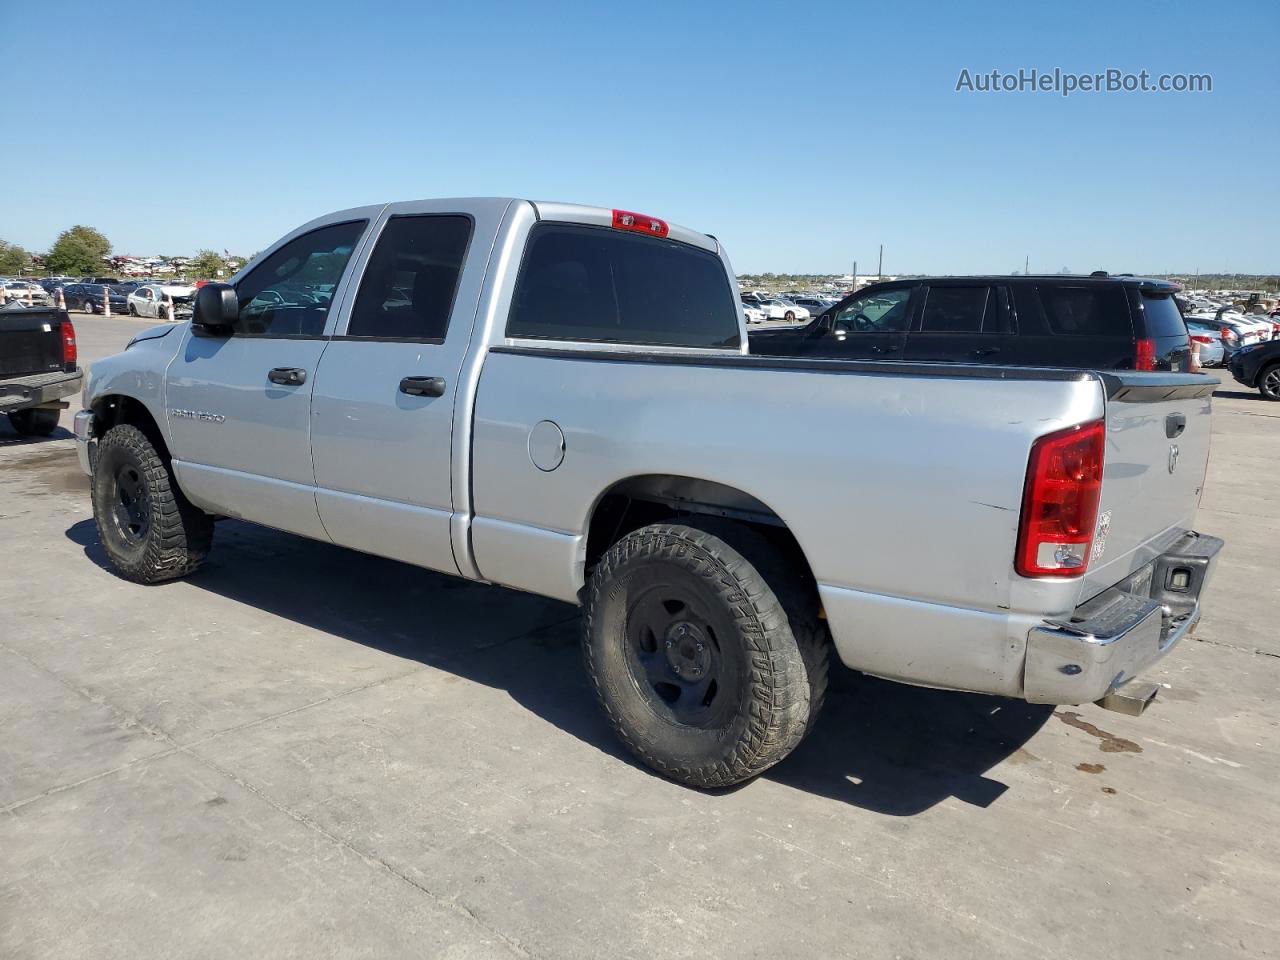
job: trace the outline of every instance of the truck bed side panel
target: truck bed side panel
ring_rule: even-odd
[[[478,391],[473,434],[473,555],[485,578],[571,600],[582,583],[586,532],[593,507],[613,485],[632,476],[662,474],[714,481],[742,490],[777,512],[799,542],[823,590],[840,591],[827,613],[843,660],[862,670],[944,686],[1016,692],[1027,626],[1010,607],[1012,562],[1028,452],[1034,436],[1102,415],[1100,383],[1086,376],[1023,380],[921,375],[905,365],[901,374],[856,372],[844,363],[822,372],[802,364],[762,366],[753,358],[710,361],[704,366],[604,356],[572,359],[516,349],[491,351],[485,362]],[[558,424],[565,437],[564,462],[552,472],[539,469],[529,458],[530,433],[544,419]],[[1080,586],[1040,581],[1022,593],[1024,612],[1069,612]],[[967,636],[939,635],[939,607],[969,610]],[[899,602],[892,641],[874,627],[888,602]],[[954,676],[955,663],[983,663],[984,677]]]

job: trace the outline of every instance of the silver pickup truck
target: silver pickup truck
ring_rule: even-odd
[[[123,353],[94,363],[74,425],[103,547],[122,576],[148,584],[193,573],[210,549],[216,517],[234,517],[469,579],[504,585],[582,605],[584,662],[609,722],[638,758],[673,779],[706,788],[739,782],[782,760],[811,728],[823,700],[831,650],[850,668],[909,683],[1069,705],[1091,701],[1139,712],[1155,689],[1135,677],[1192,629],[1221,541],[1192,530],[1210,443],[1210,394],[1216,382],[1197,375],[751,357],[731,266],[714,237],[631,212],[513,199],[465,199],[397,203],[336,212],[289,233],[231,280],[200,289],[192,321],[141,332]]]

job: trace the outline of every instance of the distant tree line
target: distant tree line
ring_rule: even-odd
[[[41,266],[35,267],[36,256],[18,245],[0,239],[0,276],[25,275],[69,276],[93,276],[109,272],[108,259],[112,251],[112,245],[106,236],[97,229],[84,225],[76,225],[60,233],[48,252],[41,257]],[[192,278],[209,280],[228,277],[246,261],[237,257],[225,257],[213,250],[203,249],[198,251],[182,270],[183,274]]]

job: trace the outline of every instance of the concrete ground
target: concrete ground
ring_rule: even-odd
[[[575,609],[536,597],[475,585],[244,524],[220,523],[210,562],[191,580],[146,589],[107,571],[69,434],[27,443],[0,426],[0,956],[8,958],[477,957],[831,957],[890,958],[1265,957],[1280,954],[1280,763],[1277,738],[1280,644],[1274,559],[1280,535],[1280,407],[1227,383],[1215,403],[1213,453],[1199,526],[1228,540],[1201,629],[1151,672],[1167,689],[1140,720],[1085,707],[1056,709],[900,686],[841,672],[819,728],[788,761],[743,788],[703,794],[664,781],[628,760],[598,714],[580,669]],[[145,322],[75,316],[87,360],[118,349]]]

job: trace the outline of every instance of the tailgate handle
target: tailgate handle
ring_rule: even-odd
[[[1166,436],[1171,439],[1180,436],[1185,429],[1186,425],[1186,416],[1182,413],[1171,413],[1166,418],[1165,424]]]

